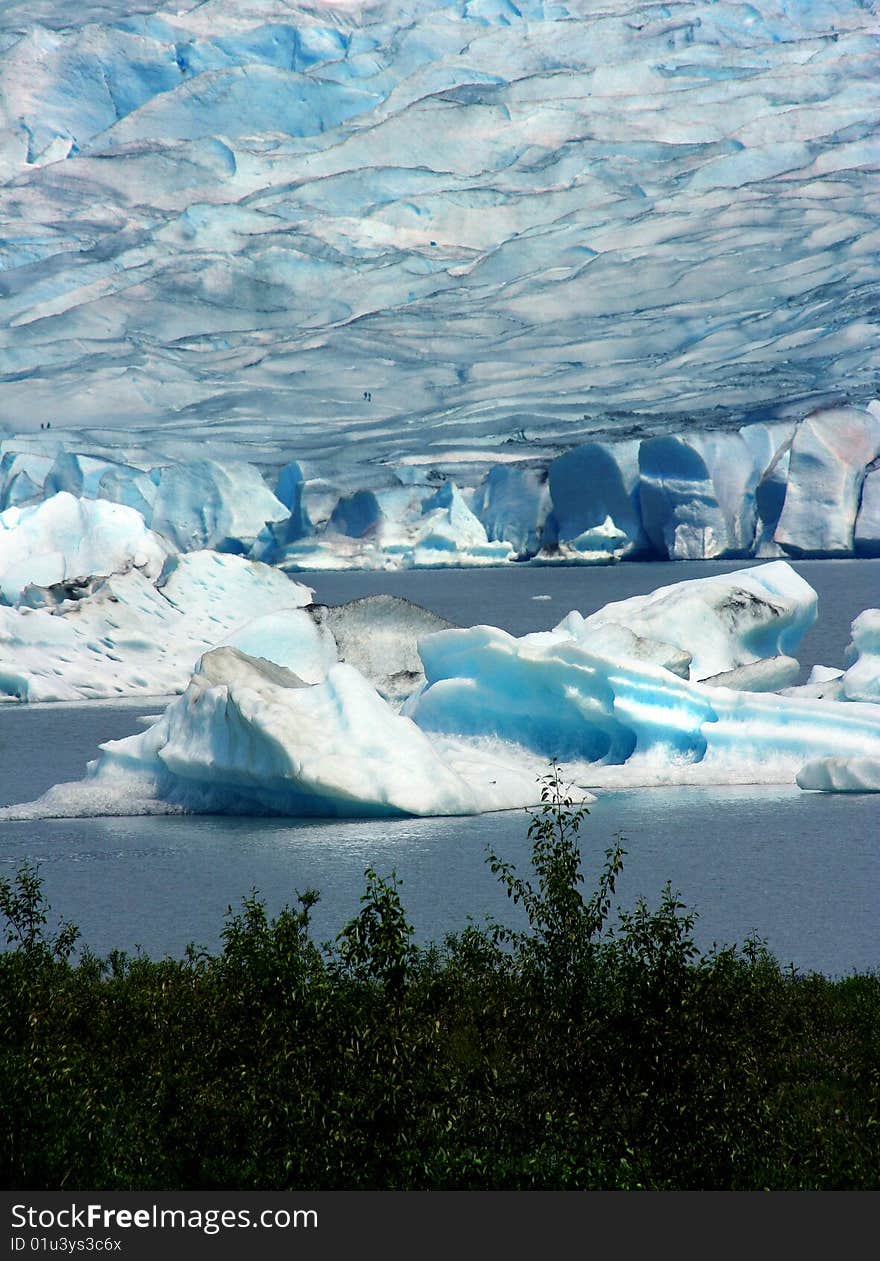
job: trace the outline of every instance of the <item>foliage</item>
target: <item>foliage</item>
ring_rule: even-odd
[[[418,947],[403,908],[399,882],[368,869],[360,911],[332,944],[313,941],[310,915],[319,895],[309,889],[273,918],[255,890],[227,918],[218,954],[189,949],[179,961],[113,952],[105,959],[73,954],[77,932],[64,922],[52,933],[38,870],[25,866],[14,881],[0,880],[8,950],[0,956],[0,1183],[28,1189],[339,1188],[789,1189],[878,1187],[880,1177],[880,976],[853,976],[841,981],[781,969],[760,941],[700,954],[694,942],[695,917],[667,885],[655,909],[642,902],[611,915],[625,854],[620,839],[608,851],[594,890],[585,895],[578,836],[587,811],[571,799],[555,763],[542,783],[542,804],[530,816],[531,871],[524,875],[492,851],[488,865],[525,914],[526,928],[471,924],[439,945]]]

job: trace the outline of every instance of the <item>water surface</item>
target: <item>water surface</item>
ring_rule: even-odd
[[[226,907],[256,887],[274,911],[310,886],[322,892],[315,919],[318,938],[331,938],[356,911],[367,865],[402,877],[404,901],[419,940],[436,939],[487,913],[512,922],[516,914],[484,863],[487,844],[525,870],[529,854],[523,811],[474,818],[380,821],[269,820],[216,817],[152,817],[0,823],[0,874],[12,874],[24,857],[39,862],[52,905],[80,926],[85,941],[97,952],[140,946],[153,955],[179,954],[189,942],[216,948]],[[837,974],[880,966],[880,800],[872,795],[836,796],[805,793],[786,787],[676,788],[603,793],[584,826],[583,851],[589,880],[618,831],[624,835],[628,855],[618,894],[626,906],[642,895],[655,904],[666,879],[700,915],[697,930],[699,944],[742,942],[750,932],[765,938],[782,961]],[[574,606],[586,613],[608,602],[669,582],[738,565],[625,565],[587,570],[568,568],[305,576],[319,598],[331,602],[383,589],[415,600],[460,623],[491,622],[517,633],[551,626]],[[158,706],[113,704],[0,707],[0,802],[29,800],[57,781],[80,777],[102,741],[139,730],[137,718]],[[806,562],[796,566],[820,592],[820,625],[805,644],[802,661],[841,664],[852,617],[865,606],[880,606],[880,562]]]

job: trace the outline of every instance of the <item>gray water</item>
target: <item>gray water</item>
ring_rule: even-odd
[[[367,865],[402,878],[404,903],[420,940],[435,939],[489,913],[513,923],[517,916],[485,864],[487,844],[525,871],[528,858],[525,812],[510,812],[473,818],[351,822],[203,817],[173,817],[0,823],[0,874],[11,875],[25,857],[39,863],[52,907],[79,925],[85,942],[96,952],[140,946],[152,955],[179,954],[189,942],[216,948],[226,908],[256,887],[274,911],[310,886],[322,893],[314,921],[318,939],[331,938],[357,910]],[[621,832],[628,854],[617,893],[627,907],[640,895],[655,904],[666,879],[698,914],[698,944],[742,942],[752,932],[765,939],[782,962],[835,974],[880,967],[880,799],[871,795],[827,796],[786,787],[726,788],[607,791],[592,808],[581,837],[587,880],[595,876],[605,850]],[[490,622],[517,633],[549,627],[575,606],[585,613],[608,602],[670,582],[738,567],[730,563],[549,569],[303,575],[321,601],[334,602],[382,590],[407,596],[460,623]],[[0,802],[30,800],[54,782],[80,777],[100,742],[137,731],[137,716],[157,707],[115,705],[7,707],[0,710]],[[804,642],[803,663],[841,664],[852,618],[864,607],[880,606],[880,561],[824,561],[796,565],[820,593],[820,624]]]

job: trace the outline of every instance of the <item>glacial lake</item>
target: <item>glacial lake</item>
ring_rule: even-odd
[[[100,955],[116,947],[178,956],[189,942],[216,948],[227,907],[256,888],[274,911],[310,886],[322,894],[314,916],[317,939],[330,939],[357,910],[367,865],[403,880],[402,898],[419,940],[436,939],[488,913],[514,924],[518,916],[485,865],[487,844],[526,872],[529,852],[524,811],[471,818],[352,822],[202,817],[156,817],[0,823],[0,874],[11,876],[24,858],[38,862],[52,908],[80,926],[84,942]],[[752,932],[765,939],[781,962],[837,975],[880,967],[880,797],[869,795],[822,795],[781,787],[644,789],[602,793],[583,826],[582,849],[588,883],[619,832],[628,851],[617,894],[626,907],[642,896],[655,905],[667,880],[698,917],[698,944],[742,942]],[[740,561],[608,566],[296,575],[315,589],[317,600],[333,603],[380,591],[407,597],[460,624],[492,623],[518,634],[550,627],[574,607],[588,613],[606,603],[677,581],[743,567]],[[79,778],[101,742],[139,731],[138,717],[158,707],[114,702],[87,704],[0,707],[0,802],[30,800],[57,781]],[[804,639],[802,664],[842,665],[851,620],[864,607],[880,607],[880,561],[806,561],[795,566],[820,593],[820,624]]]

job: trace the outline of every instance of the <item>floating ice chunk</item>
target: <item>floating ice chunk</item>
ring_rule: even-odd
[[[204,460],[169,465],[161,470],[150,523],[152,528],[168,540],[177,551],[187,552],[210,548],[224,552],[242,553],[248,551],[267,522],[285,520],[289,515],[288,508],[270,492],[256,467],[245,463],[235,464]]]
[[[649,662],[603,656],[554,633],[514,637],[488,626],[428,635],[420,644],[428,684],[405,710],[428,731],[500,738],[540,754],[592,764],[578,770],[579,782],[591,787],[606,784],[791,782],[803,763],[821,756],[880,757],[880,706],[844,704],[746,692],[688,682]]]
[[[819,664],[815,664],[812,668],[808,677],[807,685],[821,684],[837,680],[842,678],[844,673],[840,668],[826,666]]]
[[[843,676],[843,690],[848,699],[858,701],[880,702],[880,609],[870,609],[862,612],[852,623],[852,642],[848,655],[855,658]]]
[[[493,467],[474,496],[473,511],[483,525],[489,542],[506,542],[519,556],[532,556],[538,551],[546,518],[550,507],[548,476],[545,470],[537,468],[523,468],[512,465],[501,464]]]
[[[306,683],[316,683],[326,678],[328,670],[338,659],[336,643],[330,630],[321,624],[304,609],[294,608],[278,613],[266,613],[236,629],[224,643],[250,656],[265,659],[291,670]]]
[[[793,441],[785,500],[774,538],[787,552],[796,555],[844,555],[853,552],[855,523],[866,469],[880,452],[880,416],[855,408],[837,408],[813,413],[800,423]]]
[[[647,595],[611,603],[584,619],[584,637],[593,628],[612,622],[626,626],[637,635],[670,644],[692,655],[691,678],[701,679],[767,658],[794,655],[803,636],[817,617],[817,594],[786,562],[778,561],[728,573],[662,587]]]
[[[880,757],[846,758],[829,757],[811,760],[796,775],[796,782],[801,789],[827,792],[880,792]]]
[[[293,581],[272,567],[234,555],[202,551],[168,557],[158,584],[164,597],[190,620],[206,627],[221,627],[223,633],[242,624],[242,612],[250,618],[287,608],[300,607],[310,602],[313,593],[311,588]]]
[[[806,684],[787,687],[779,689],[779,695],[821,700],[840,701],[847,701],[843,683],[843,671],[823,666],[814,666]]]
[[[102,697],[167,695],[182,691],[200,654],[233,636],[244,620],[298,608],[311,600],[311,589],[291,581],[277,570],[228,554],[194,553],[169,558],[159,589],[137,568],[82,587],[70,582],[42,592],[26,589],[20,610],[0,606],[0,641],[4,663],[0,669],[0,698],[29,701],[97,699]],[[100,504],[76,500],[85,507]]]
[[[690,653],[660,640],[646,638],[636,634],[626,626],[611,622],[595,624],[588,622],[578,611],[572,611],[555,627],[554,634],[569,636],[588,650],[619,659],[630,658],[641,661],[648,661],[660,666],[685,679],[689,678],[692,657]]]
[[[806,684],[788,687],[780,689],[780,694],[786,696],[841,701],[847,701],[843,683],[844,672],[836,668],[816,665],[812,668]]]
[[[420,636],[452,627],[452,623],[407,600],[386,595],[373,595],[337,606],[311,605],[308,611],[318,625],[331,633],[337,646],[340,659],[355,667],[387,700],[401,701],[425,681],[418,646]]]
[[[792,657],[781,655],[744,665],[700,680],[706,685],[750,692],[776,692],[790,687],[800,672],[800,663]]]
[[[753,544],[755,524],[755,493],[758,477],[752,454],[740,434],[709,434],[682,437],[662,436],[643,441],[639,449],[639,499],[644,530],[656,552],[671,559],[694,559],[747,554]]]
[[[556,545],[569,559],[611,551],[617,557],[644,550],[648,543],[642,526],[639,502],[639,444],[635,441],[617,443],[589,442],[565,453],[550,464],[548,472],[552,511],[545,530],[544,544],[551,549]]]
[[[325,681],[308,686],[291,671],[225,647],[206,654],[183,696],[171,703],[160,720],[146,731],[105,746],[86,783],[52,789],[41,802],[0,812],[4,818],[103,813],[109,790],[137,811],[183,809],[195,812],[358,817],[465,814],[526,804],[537,794],[518,768],[481,758],[464,774],[448,765],[427,735],[408,719],[395,714],[354,668],[341,662],[331,667]]]
[[[62,492],[33,505],[9,508],[0,514],[0,592],[7,603],[15,603],[29,584],[46,586],[76,577],[121,572],[133,566],[155,578],[160,572],[168,552],[163,541],[145,527],[143,517],[133,509],[103,501],[83,500]]]

